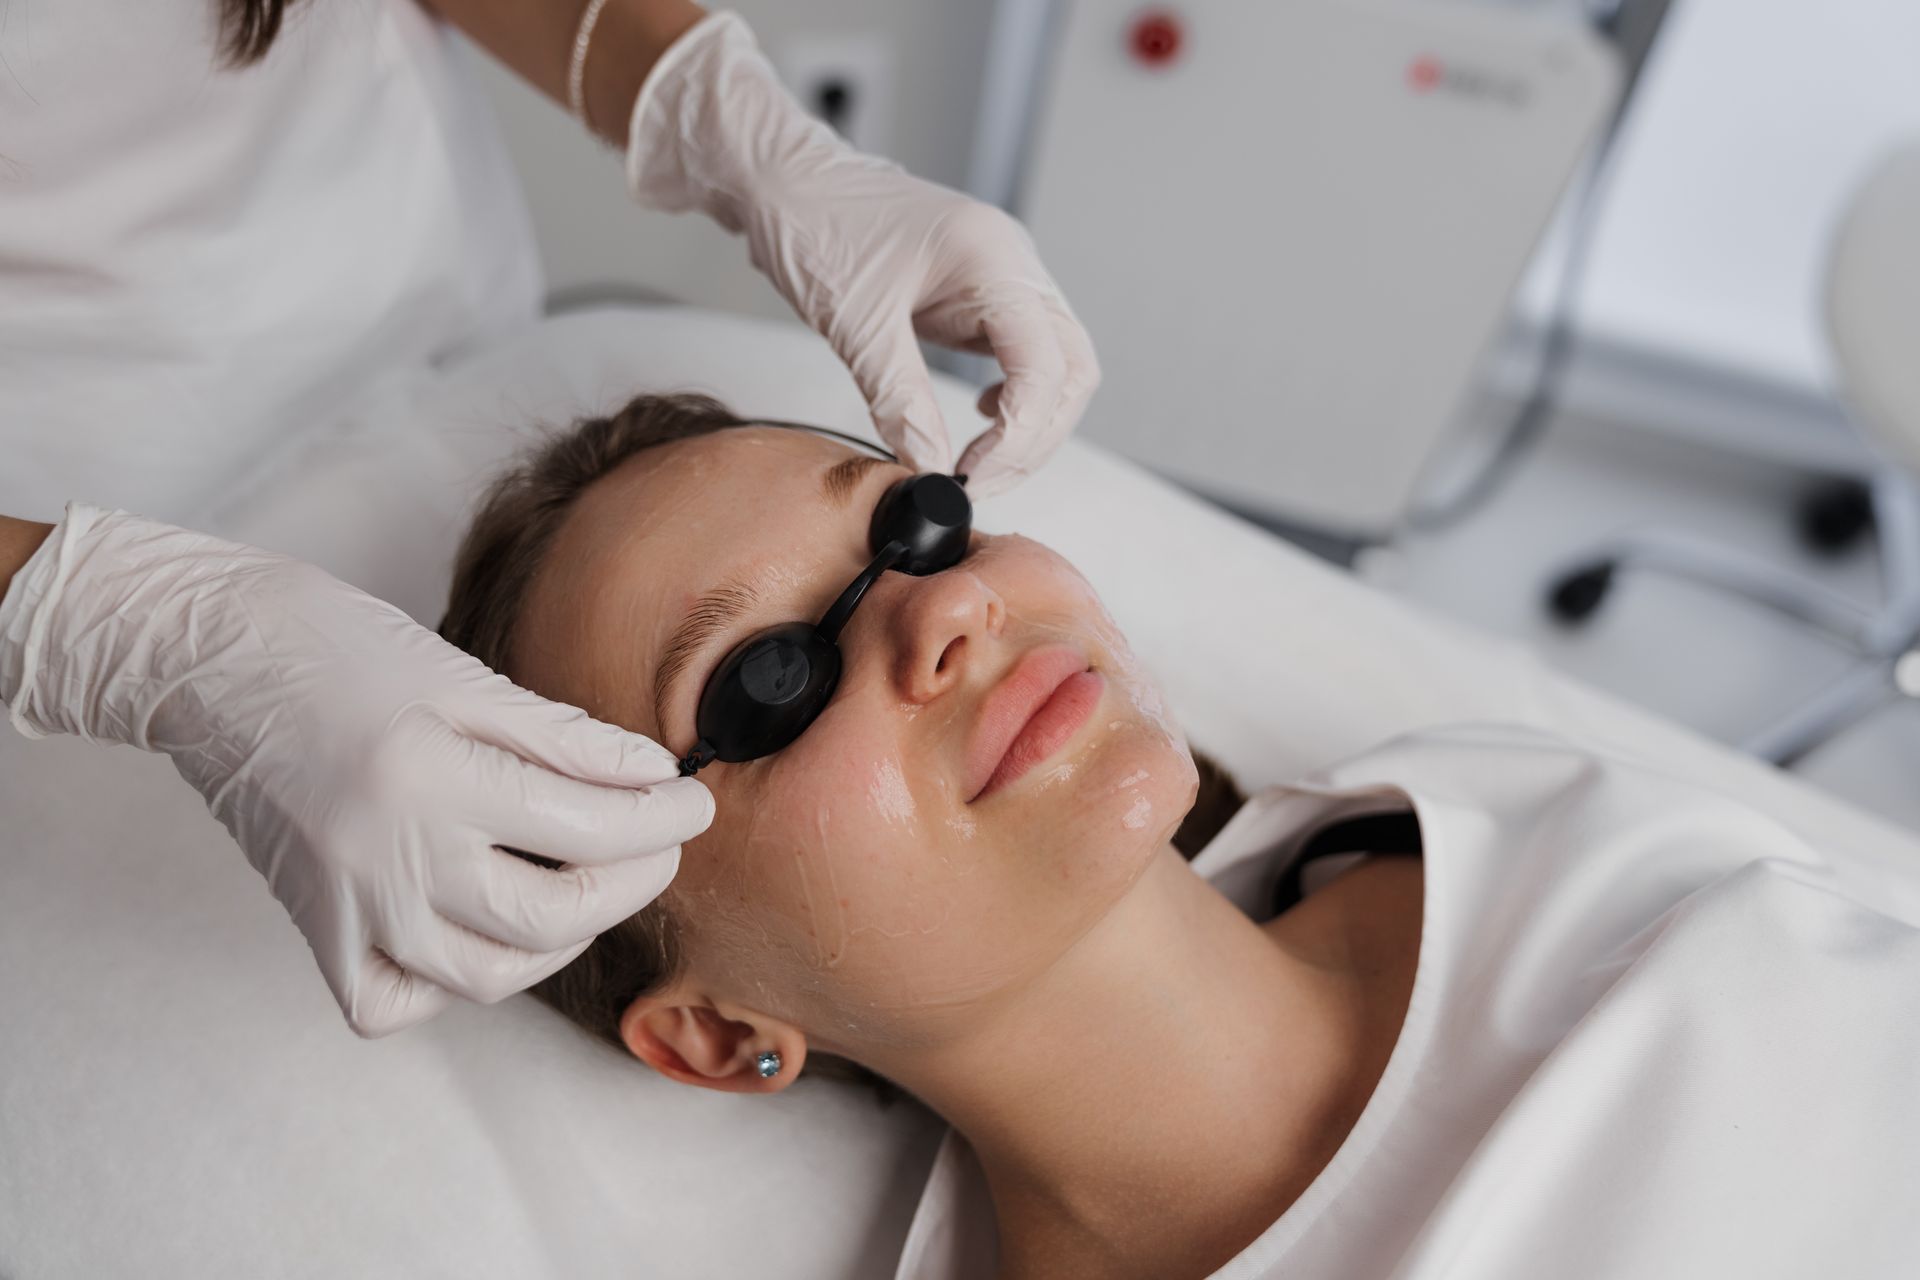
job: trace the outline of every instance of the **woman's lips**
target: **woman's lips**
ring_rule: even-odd
[[[1009,784],[1052,755],[1086,722],[1099,702],[1104,686],[1103,678],[1090,670],[1085,653],[1071,645],[1041,647],[1025,655],[986,697],[967,754],[969,804]]]

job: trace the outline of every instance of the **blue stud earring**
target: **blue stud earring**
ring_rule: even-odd
[[[782,1069],[782,1060],[779,1052],[769,1051],[758,1055],[755,1060],[755,1066],[760,1076],[765,1079],[770,1079],[776,1077]]]

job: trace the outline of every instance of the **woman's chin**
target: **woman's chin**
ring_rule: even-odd
[[[1073,777],[1055,791],[1061,802],[1052,817],[1070,829],[1055,847],[1074,850],[1073,866],[1063,872],[1090,890],[1103,881],[1116,893],[1125,893],[1168,843],[1193,805],[1198,788],[1198,770],[1184,744],[1146,726],[1128,725],[1117,730],[1095,749],[1072,760]]]

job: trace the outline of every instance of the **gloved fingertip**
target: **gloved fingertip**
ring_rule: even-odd
[[[1005,426],[997,425],[982,433],[971,442],[961,456],[958,469],[969,476],[969,493],[977,497],[988,491],[980,486],[983,475],[989,488],[994,474],[1003,469],[996,457],[1002,450],[1007,432]]]
[[[697,837],[711,825],[714,818],[714,795],[698,777],[676,777],[628,793],[634,805],[630,819],[632,835],[626,843],[635,856],[668,850]]]
[[[924,407],[911,408],[902,414],[875,417],[876,430],[904,465],[918,472],[949,472],[953,469],[951,445],[943,419],[930,397]]]
[[[649,806],[650,816],[657,814],[661,820],[659,833],[663,840],[677,845],[698,836],[708,829],[716,815],[715,802],[711,791],[699,779],[689,776],[651,785],[647,790],[653,799]],[[662,809],[657,807],[663,800],[666,807]]]
[[[975,479],[969,482],[969,491],[977,501],[995,497],[1016,487],[1036,471],[1050,455],[1051,449],[1043,450],[1036,458],[1032,440],[1027,434],[1003,439],[990,448],[982,448],[973,463]]]
[[[598,935],[594,934],[553,952],[533,956],[524,968],[515,974],[511,980],[512,994],[527,990],[548,978],[570,964],[589,948]]]
[[[380,1039],[430,1020],[451,1004],[453,995],[434,983],[401,967],[376,950],[363,967],[359,987],[343,1012],[350,1028],[363,1040]]]
[[[679,777],[679,758],[669,749],[641,735],[622,732],[619,745],[621,780],[632,779],[636,781],[655,782]]]
[[[681,864],[682,850],[678,845],[645,858],[639,874],[634,877],[630,885],[632,895],[626,908],[628,914],[642,909],[663,894],[675,877]]]
[[[581,871],[589,888],[568,896],[565,906],[567,915],[566,928],[590,928],[595,935],[616,921],[624,919],[645,908],[667,890],[678,872],[682,861],[682,846],[673,845]]]
[[[989,500],[1012,488],[1021,477],[1018,473],[986,463],[981,465],[979,473],[971,472],[967,488],[970,496],[976,503]]]
[[[658,783],[679,776],[679,760],[672,751],[644,736],[593,719],[584,719],[571,728],[576,735],[574,756],[583,762],[583,780],[610,785],[635,787]]]

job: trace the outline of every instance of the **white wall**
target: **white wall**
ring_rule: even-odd
[[[589,137],[566,113],[482,54],[472,56],[528,188],[551,288],[562,291],[584,285],[633,284],[695,303],[774,316],[791,315],[785,303],[747,263],[744,245],[698,216],[669,216],[640,211],[627,201],[618,156]],[[917,174],[955,186],[964,183],[992,6],[985,0],[741,0],[732,7],[746,18],[777,67],[796,42],[843,36],[876,37],[889,43],[894,61],[889,155]]]
[[[1808,388],[1824,386],[1830,374],[1819,304],[1828,241],[1852,191],[1881,153],[1897,139],[1920,136],[1920,3],[1911,0],[1678,0],[1648,72],[1644,94],[1621,137],[1623,163],[1610,195],[1582,308],[1584,325],[1610,338],[1648,341],[1696,352],[1702,360],[1777,377]]]
[[[1853,191],[1882,152],[1899,139],[1920,136],[1920,0],[1676,0],[1621,132],[1575,314],[1582,345],[1570,382],[1573,400],[1591,412],[1790,460],[1845,467],[1858,454],[1851,427],[1837,409],[1822,306],[1829,239]],[[1541,315],[1551,273],[1536,270],[1527,289],[1531,313]]]

